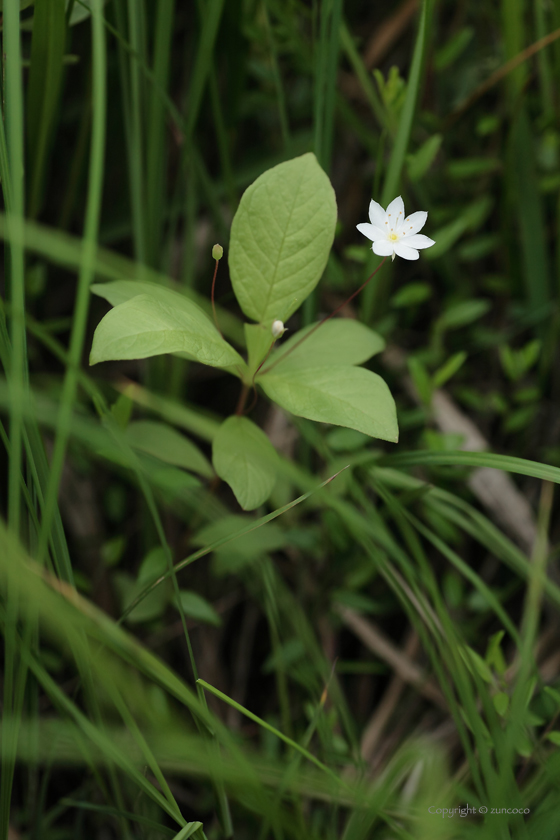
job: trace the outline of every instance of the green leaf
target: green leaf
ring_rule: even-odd
[[[272,168],[259,177],[244,193],[232,224],[229,259],[231,278],[235,294],[243,312],[253,320],[267,324],[277,319],[284,321],[296,310],[316,286],[325,268],[334,237],[337,214],[335,195],[327,175],[322,170],[313,154],[309,153]]]
[[[484,299],[473,299],[455,304],[445,311],[438,319],[436,323],[436,329],[440,331],[460,328],[480,319],[486,314],[491,307],[491,302]]]
[[[560,731],[552,731],[547,734],[547,738],[556,746],[560,746]]]
[[[485,195],[466,207],[458,217],[432,234],[436,244],[426,251],[426,257],[431,260],[438,258],[452,248],[464,233],[476,230],[488,216],[492,208],[493,200],[489,195]]]
[[[115,579],[118,591],[121,597],[122,607],[125,608],[133,602],[144,588],[166,573],[168,566],[164,551],[161,547],[154,547],[143,559],[135,582],[127,573],[117,573]],[[141,623],[153,620],[163,614],[169,595],[169,580],[163,585],[152,591],[149,596],[134,608],[127,619],[128,623]]]
[[[273,352],[263,369],[264,371],[274,364],[274,372],[284,373],[289,370],[299,370],[303,368],[329,367],[339,365],[359,365],[384,349],[385,343],[382,337],[360,322],[346,317],[327,321],[295,349],[290,350],[317,325],[311,325],[299,331]]]
[[[409,155],[407,159],[407,167],[410,180],[414,182],[421,179],[430,168],[440,148],[443,138],[442,134],[435,134],[423,143],[421,147],[413,154]]]
[[[440,388],[458,371],[467,359],[467,353],[464,351],[460,351],[450,357],[444,365],[439,368],[433,375],[433,384],[435,388]]]
[[[398,442],[398,430],[395,403],[386,384],[378,375],[359,367],[337,366],[325,368],[310,368],[282,373],[276,369],[259,380],[267,395],[281,406],[292,413],[309,419],[355,429],[373,437],[394,442]]]
[[[148,274],[153,280],[118,279],[111,282],[92,284],[89,290],[94,294],[105,299],[113,306],[123,303],[138,295],[146,294],[172,306],[182,307],[185,300],[188,304],[194,302],[210,321],[212,317],[210,301],[189,288],[180,290],[170,287],[171,280],[165,275],[157,273],[143,265],[129,261],[119,255],[116,262],[114,252],[99,250],[96,270],[98,274],[113,277],[117,274],[137,276]],[[243,347],[244,335],[242,325],[236,316],[216,305],[217,320],[223,333]],[[49,229],[47,233],[35,231],[39,226],[28,223],[32,229],[30,233],[32,241],[37,235],[42,246],[47,246],[59,232]],[[70,237],[66,236],[55,243],[57,250],[67,249],[64,264],[73,265],[72,254],[75,248]],[[0,236],[2,233],[2,218],[0,213]],[[54,258],[54,254],[49,251],[49,258]]]
[[[410,356],[407,361],[407,366],[415,387],[421,400],[426,405],[430,405],[433,392],[432,382],[429,373],[421,359],[415,356]]]
[[[265,433],[247,418],[235,416],[230,416],[221,426],[213,442],[213,464],[218,475],[230,485],[239,503],[244,510],[251,510],[260,506],[269,496],[276,481],[277,454]]]
[[[459,650],[467,666],[471,671],[474,669],[484,681],[490,684],[493,682],[493,677],[490,669],[482,657],[466,644]]]
[[[126,437],[133,448],[143,451],[169,464],[189,470],[209,478],[213,476],[213,471],[211,465],[195,444],[166,424],[153,421],[138,421],[130,424],[126,430]]]
[[[264,361],[273,343],[273,337],[270,329],[261,324],[250,324],[244,323],[244,330],[247,344],[248,358],[248,377],[250,382],[260,364]]]
[[[73,26],[89,18],[91,14],[91,10],[92,0],[75,0],[70,18],[69,25]],[[107,4],[107,0],[101,0],[103,6]],[[66,4],[68,8],[68,2]]]
[[[288,541],[286,533],[276,524],[266,524],[244,533],[238,538],[219,547],[214,550],[213,572],[219,575],[230,573],[236,573],[268,553],[284,547]],[[226,516],[219,520],[211,523],[199,531],[191,541],[194,546],[207,546],[230,537],[234,537],[241,529],[245,528],[255,521],[245,516]]]
[[[391,299],[391,306],[398,308],[406,307],[420,304],[429,299],[432,295],[432,288],[429,284],[422,282],[412,282],[400,288]]]
[[[187,617],[216,626],[221,625],[221,619],[216,611],[207,600],[195,592],[182,589],[179,593],[181,609]]]
[[[509,705],[509,696],[503,692],[499,692],[492,697],[493,704],[498,714],[502,717],[506,715]]]
[[[171,297],[172,302],[166,302],[151,295],[141,294],[115,307],[102,320],[95,331],[90,358],[90,364],[119,359],[138,359],[166,353],[185,352],[201,363],[212,366],[225,367],[244,363],[239,355],[221,336],[202,310],[193,302],[169,290],[165,290]]]

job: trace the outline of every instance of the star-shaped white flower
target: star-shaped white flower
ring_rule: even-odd
[[[424,225],[428,214],[424,211],[418,211],[405,218],[404,204],[400,195],[390,203],[386,211],[376,202],[371,200],[369,210],[370,224],[362,223],[357,225],[358,230],[373,242],[372,249],[375,254],[385,257],[390,255],[394,261],[395,254],[409,260],[417,260],[419,256],[418,250],[430,247],[436,242],[426,236],[418,233]]]

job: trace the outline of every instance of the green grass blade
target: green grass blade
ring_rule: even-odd
[[[191,76],[189,91],[188,108],[185,126],[185,138],[188,149],[190,146],[192,137],[199,113],[205,85],[211,70],[213,58],[214,46],[223,10],[224,0],[207,0],[205,4],[199,0],[198,5],[200,21],[200,32],[198,38],[198,47]]]
[[[278,63],[278,59],[275,36],[270,21],[268,5],[270,0],[263,0],[263,16],[269,47],[269,51],[270,59],[276,92],[280,125],[284,147],[288,156],[291,141],[284,88]]]
[[[164,0],[157,4],[154,41],[153,75],[155,83],[148,92],[148,113],[146,147],[146,257],[148,264],[158,267],[162,236],[165,202],[165,177],[166,155],[165,149],[166,127],[166,114],[165,103],[160,94],[160,90],[167,90],[170,68],[171,45],[175,11],[175,0]]]
[[[334,780],[337,786],[347,788],[351,790],[336,774],[303,747],[281,732],[266,721],[262,719],[220,691],[203,680],[199,678],[198,682],[201,686],[226,703],[234,708],[242,714],[276,736],[298,752]]]
[[[339,473],[337,473],[304,494],[271,513],[264,516],[242,528],[234,534],[218,540],[206,547],[195,552],[174,566],[173,573],[175,574],[202,557],[248,533],[253,531],[276,518],[306,500],[315,492],[329,484]],[[119,623],[123,621],[142,600],[160,584],[170,576],[171,572],[167,572],[143,590],[121,616]]]
[[[121,35],[119,54],[128,167],[129,175],[130,204],[135,252],[136,258],[141,262],[145,262],[145,245],[146,241],[144,163],[143,145],[144,129],[141,93],[141,85],[139,60],[143,62],[142,25],[143,5],[142,0],[120,0],[115,5],[118,27],[121,33],[128,31],[128,57],[123,46],[124,39]]]
[[[66,34],[65,9],[65,0],[36,0],[33,22],[33,32],[31,46],[31,60],[27,93],[26,111],[27,121],[26,130],[29,166],[29,191],[28,212],[31,217],[37,217],[42,204],[45,176],[47,172],[48,154],[61,87]]]
[[[7,226],[14,238],[10,246],[9,277],[9,298],[11,306],[11,339],[12,351],[10,377],[12,396],[10,424],[11,456],[9,466],[8,493],[8,513],[10,525],[17,533],[20,526],[21,497],[19,489],[21,466],[22,428],[22,410],[25,391],[26,365],[24,262],[24,251],[21,239],[24,211],[23,102],[19,13],[19,3],[15,0],[9,0],[4,7],[3,51],[5,55],[5,114],[10,190],[12,205],[7,217]]]
[[[40,556],[44,555],[49,538],[55,509],[66,446],[68,438],[79,370],[86,330],[89,300],[89,287],[94,275],[95,257],[100,215],[104,165],[106,114],[106,49],[101,0],[95,0],[92,4],[93,66],[93,112],[88,191],[83,249],[69,351],[69,363],[65,376],[49,483],[47,490],[38,550]]]
[[[319,37],[316,49],[315,86],[314,97],[314,147],[317,158],[325,171],[329,173],[334,139],[334,119],[336,96],[336,77],[338,69],[339,42],[342,16],[343,0],[321,0],[320,5]]]
[[[528,304],[534,311],[550,303],[550,268],[545,234],[546,228],[545,219],[534,160],[533,140],[531,133],[528,114],[522,105],[515,117],[511,131],[508,167],[512,184],[514,188],[515,206],[520,237],[523,262],[523,276]]]
[[[359,53],[345,21],[343,21],[340,28],[340,43],[359,81],[373,113],[381,129],[387,127],[387,120],[385,110],[372,80],[371,74],[367,70]]]
[[[560,468],[521,458],[484,452],[450,451],[445,452],[420,450],[415,452],[407,452],[385,457],[378,464],[384,466],[398,467],[422,465],[431,466],[438,466],[442,465],[453,466],[488,467],[546,480],[556,483],[560,483]]]
[[[10,322],[11,347],[9,377],[10,401],[10,453],[8,471],[8,521],[13,533],[19,534],[21,523],[21,500],[23,416],[27,377],[26,364],[24,252],[22,240],[10,243],[9,258],[5,263],[8,273],[9,300],[11,305]],[[22,234],[24,210],[24,168],[23,103],[19,0],[6,0],[3,6],[2,50],[4,58],[6,139],[8,172],[1,173],[8,179],[11,204],[8,208],[7,225],[16,238]],[[20,606],[18,595],[9,586],[7,609],[3,690],[3,714],[14,717],[14,733],[2,735],[1,750],[0,811],[0,840],[7,840],[10,830],[11,798],[15,759],[10,753],[12,740],[17,741],[17,730],[22,708],[18,701],[17,638],[18,615]],[[20,672],[20,677],[25,681],[25,673]]]

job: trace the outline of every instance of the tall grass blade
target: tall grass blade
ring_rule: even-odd
[[[26,110],[26,132],[29,168],[29,188],[28,215],[33,218],[39,214],[42,205],[45,177],[47,173],[48,154],[53,132],[62,82],[63,60],[66,36],[65,0],[36,0],[33,22],[33,31],[31,47],[31,60],[27,93]]]
[[[19,240],[9,246],[9,259],[5,263],[7,269],[10,306],[10,331],[11,347],[9,376],[10,402],[10,446],[8,476],[8,521],[12,532],[19,535],[21,524],[21,497],[20,482],[23,476],[22,465],[23,417],[27,378],[26,361],[24,260],[23,241]],[[8,172],[2,172],[9,184],[8,228],[18,240],[22,233],[24,210],[24,171],[23,104],[19,0],[6,0],[3,9],[2,51],[4,56],[6,141]],[[10,829],[11,798],[15,760],[11,753],[12,741],[17,742],[18,723],[21,713],[21,692],[18,688],[18,682],[25,681],[25,671],[17,671],[17,629],[19,613],[19,597],[10,586],[7,606],[3,692],[3,714],[15,721],[13,732],[3,734],[1,746],[0,813],[0,840],[7,840]]]
[[[95,258],[100,216],[104,166],[106,115],[106,49],[101,0],[93,0],[91,10],[93,49],[93,111],[88,192],[82,254],[69,351],[69,363],[65,375],[55,442],[39,540],[38,557],[44,556],[49,538],[54,514],[68,437],[87,323],[89,299],[89,287],[94,275]]]

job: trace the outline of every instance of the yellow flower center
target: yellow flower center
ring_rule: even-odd
[[[399,238],[395,232],[389,234],[389,240],[394,241],[399,240],[397,239]]]

